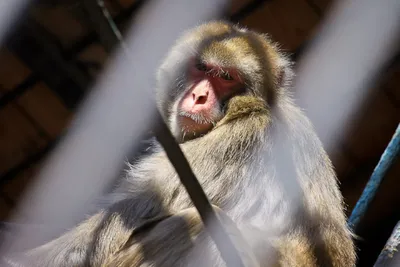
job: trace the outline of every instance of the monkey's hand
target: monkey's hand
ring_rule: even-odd
[[[239,95],[231,98],[227,104],[227,112],[225,116],[217,125],[224,124],[235,119],[241,118],[245,118],[252,114],[268,114],[268,110],[265,102],[262,98],[254,96],[247,96]]]

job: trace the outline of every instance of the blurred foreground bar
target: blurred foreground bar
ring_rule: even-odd
[[[377,262],[375,263],[374,267],[393,267],[400,266],[400,251],[399,253],[400,245],[400,220],[395,227],[391,235],[381,253],[378,258]]]

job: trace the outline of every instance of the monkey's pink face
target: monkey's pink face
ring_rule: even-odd
[[[243,87],[243,83],[238,73],[235,69],[224,69],[216,65],[197,62],[193,60],[189,67],[188,78],[188,88],[183,97],[178,104],[178,123],[180,128],[184,135],[187,134],[196,136],[208,132],[223,116],[222,103],[237,93]]]

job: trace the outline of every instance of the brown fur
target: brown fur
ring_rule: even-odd
[[[159,108],[170,126],[211,202],[218,207],[218,213],[231,235],[249,266],[355,266],[355,254],[350,232],[346,226],[342,199],[331,164],[309,121],[291,99],[288,89],[292,75],[290,64],[276,46],[266,36],[222,22],[210,22],[188,32],[178,41],[161,66],[157,76]],[[158,148],[156,152],[132,165],[126,176],[109,199],[110,203],[97,214],[61,237],[26,254],[30,265],[47,266],[225,266],[213,243],[203,229],[202,223],[187,194],[163,151]],[[232,96],[226,103],[225,115],[212,130],[203,136],[187,141],[182,136],[181,129],[177,127],[175,106],[187,89],[186,68],[191,57],[198,57],[225,67],[235,67],[243,77],[246,89],[239,95]]]

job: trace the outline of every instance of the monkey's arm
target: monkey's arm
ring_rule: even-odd
[[[189,264],[193,266],[225,266],[215,246],[203,228],[203,224],[195,208],[188,208],[172,215],[163,215],[162,211],[142,211],[136,214],[136,218],[132,218],[133,211],[138,209],[137,205],[128,200],[123,203],[118,203],[108,211],[104,211],[90,218],[70,232],[51,242],[28,253],[29,259],[21,265],[9,265],[13,266],[92,266],[147,266],[151,261],[157,266],[185,266]],[[219,209],[214,207],[226,230],[235,244],[247,267],[259,266],[250,248],[234,223]],[[121,215],[121,205],[125,205],[129,210],[130,218]],[[128,218],[136,222],[130,225],[125,222]],[[115,209],[120,213],[112,213]],[[155,213],[159,215],[154,217]]]
[[[168,216],[168,211],[164,208],[155,191],[144,191],[132,195],[134,196],[117,202],[106,209],[94,215],[73,229],[56,239],[44,245],[27,252],[26,255],[22,256],[22,261],[28,263],[27,266],[47,266],[51,267],[66,266],[99,266],[103,263],[126,243],[133,230],[140,226],[148,220],[164,216]]]

